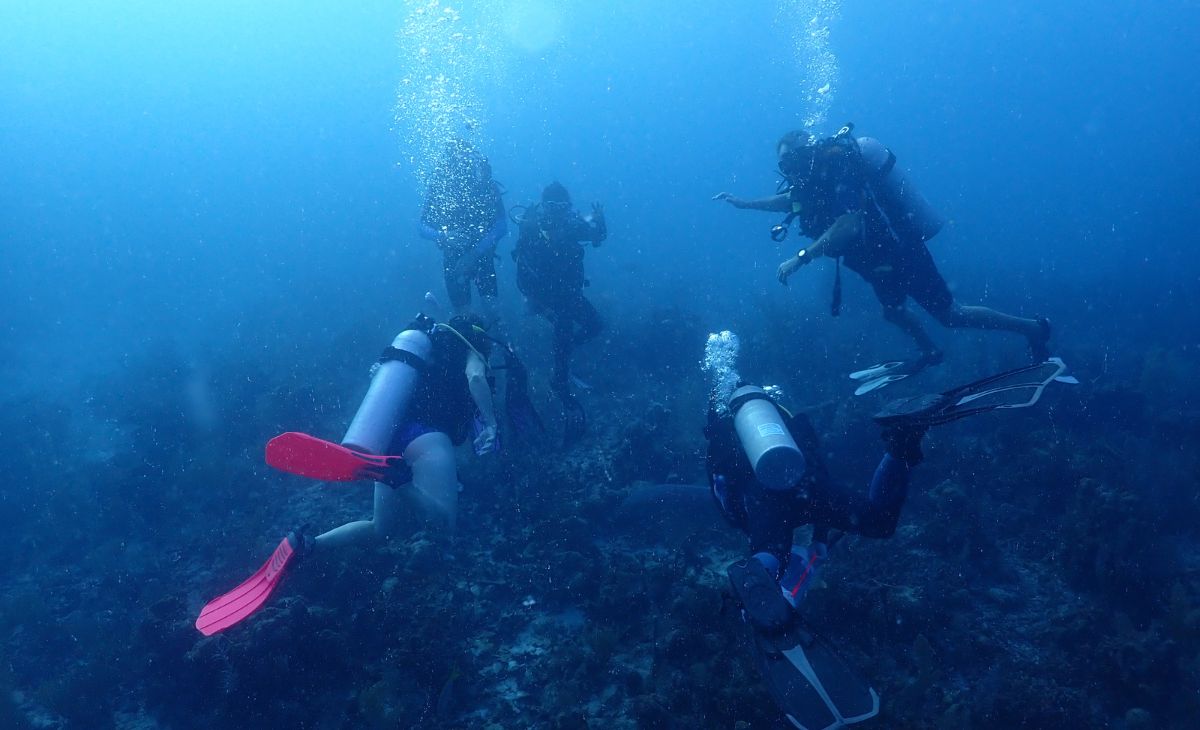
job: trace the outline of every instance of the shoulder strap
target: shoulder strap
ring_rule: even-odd
[[[885,178],[890,174],[896,163],[896,155],[888,148],[888,156],[883,166],[878,170],[877,174],[879,178]]]

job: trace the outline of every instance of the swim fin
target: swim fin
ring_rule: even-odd
[[[905,361],[887,361],[869,367],[865,369],[853,372],[848,375],[850,379],[858,381],[867,381],[875,379],[887,374],[891,371],[905,365]]]
[[[564,446],[569,446],[575,443],[586,433],[588,421],[586,413],[576,397],[572,395],[563,395],[561,398],[563,406],[564,424]]]
[[[939,350],[924,354],[916,360],[906,361],[889,361],[877,364],[865,369],[854,372],[849,375],[850,379],[861,382],[854,392],[855,396],[860,396],[917,374],[931,366],[941,363],[943,359],[943,355]]]
[[[525,367],[511,347],[504,344],[506,378],[505,383],[505,410],[514,431],[519,438],[527,438],[536,433],[541,434],[545,433],[545,426],[529,396],[528,389],[528,373]]]
[[[895,427],[913,429],[924,429],[992,410],[1030,407],[1037,403],[1048,384],[1052,382],[1078,383],[1074,378],[1064,375],[1066,367],[1061,358],[1053,357],[1044,362],[1008,371],[952,389],[941,394],[926,394],[894,401],[873,417],[884,428]]]
[[[778,582],[761,560],[753,556],[732,563],[727,569],[727,576],[734,594],[743,611],[744,618],[759,632],[766,634],[777,634],[787,629],[796,618],[793,606],[783,595]]]
[[[754,631],[754,647],[757,663],[772,697],[791,725],[802,730],[835,730],[873,718],[879,713],[880,699],[876,691],[838,655],[828,643],[796,622],[782,634],[772,636]]]
[[[270,440],[266,447],[266,464],[282,471],[324,481],[338,481],[373,480],[394,484],[403,483],[396,473],[403,461],[401,456],[380,456],[357,451],[299,432],[286,432]]]
[[[297,554],[297,550],[290,540],[295,539],[298,545],[303,538],[291,533],[281,541],[269,559],[252,576],[232,590],[212,600],[204,606],[195,623],[196,628],[206,636],[210,636],[237,624],[255,612],[265,603],[279,583],[286,570]]]

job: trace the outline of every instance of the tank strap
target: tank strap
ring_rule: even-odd
[[[728,410],[731,414],[735,412],[747,403],[756,400],[765,400],[774,404],[774,401],[764,392],[755,390],[744,393],[736,398],[732,399],[728,405]]]
[[[877,174],[880,179],[886,178],[888,176],[895,166],[897,159],[894,153],[888,148],[888,158],[882,167],[878,170]]]
[[[477,355],[483,362],[486,370],[490,373],[492,368],[487,358],[463,335],[456,329],[449,325],[444,323],[438,323],[435,328],[443,331],[447,331],[451,333],[465,345],[469,350]]]
[[[378,361],[380,364],[392,361],[399,361],[412,367],[419,372],[423,372],[427,366],[426,361],[413,353],[405,350],[389,346],[383,350]]]

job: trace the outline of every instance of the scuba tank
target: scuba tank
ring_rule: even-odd
[[[386,454],[397,427],[404,417],[409,403],[432,352],[432,341],[427,331],[416,328],[430,320],[421,317],[412,327],[399,333],[381,356],[373,372],[371,383],[341,443],[348,448],[378,455]]]
[[[907,178],[904,172],[896,166],[896,156],[884,145],[872,137],[861,137],[856,139],[858,150],[867,169],[873,172],[870,187],[877,204],[896,233],[902,235],[906,233],[923,241],[927,241],[937,234],[944,225],[945,220]]]
[[[806,470],[806,460],[789,432],[773,400],[759,386],[745,385],[734,391],[729,401],[728,410],[733,416],[735,429],[740,443],[757,479],[768,489],[779,490],[790,489]]]

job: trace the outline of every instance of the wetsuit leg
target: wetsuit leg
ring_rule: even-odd
[[[905,502],[910,481],[911,467],[889,454],[885,454],[875,470],[867,496],[845,490],[831,484],[812,494],[809,501],[809,509],[804,521],[825,524],[845,531],[870,537],[887,538],[894,533],[903,506]]]
[[[452,306],[456,310],[461,310],[469,306],[471,300],[470,281],[469,277],[461,275],[455,271],[462,254],[453,254],[447,251],[444,255],[443,262],[443,273],[446,290]]]
[[[553,314],[552,318],[553,332],[553,356],[554,368],[552,378],[552,387],[561,394],[569,391],[570,358],[574,345],[574,321],[568,312],[560,310]]]
[[[751,553],[768,553],[777,559],[777,569],[776,580],[786,566],[791,551],[793,530],[808,521],[804,507],[798,499],[798,493],[794,491],[768,491],[756,483],[748,487],[745,494],[746,528],[750,542]]]
[[[574,308],[573,316],[578,328],[575,335],[574,341],[576,345],[584,343],[598,335],[603,328],[603,321],[592,303],[580,294]]]
[[[949,308],[953,302],[953,297],[943,277],[938,270],[928,247],[923,243],[916,243],[906,246],[896,265],[896,285],[930,314]]]
[[[507,333],[503,323],[500,318],[498,306],[498,288],[495,267],[495,258],[494,253],[489,251],[480,261],[474,275],[473,280],[481,298],[480,311],[493,335],[503,340],[507,340]]]
[[[471,277],[479,293],[484,299],[495,300],[498,295],[498,289],[494,254],[491,250],[481,256]]]
[[[856,263],[853,267],[872,287],[877,299],[882,306],[885,320],[896,326],[913,339],[922,353],[933,353],[939,349],[925,330],[920,321],[905,304],[912,286],[902,264],[887,262],[877,262],[869,265]],[[934,273],[940,282],[940,277],[934,268]],[[946,284],[942,281],[943,289]]]

